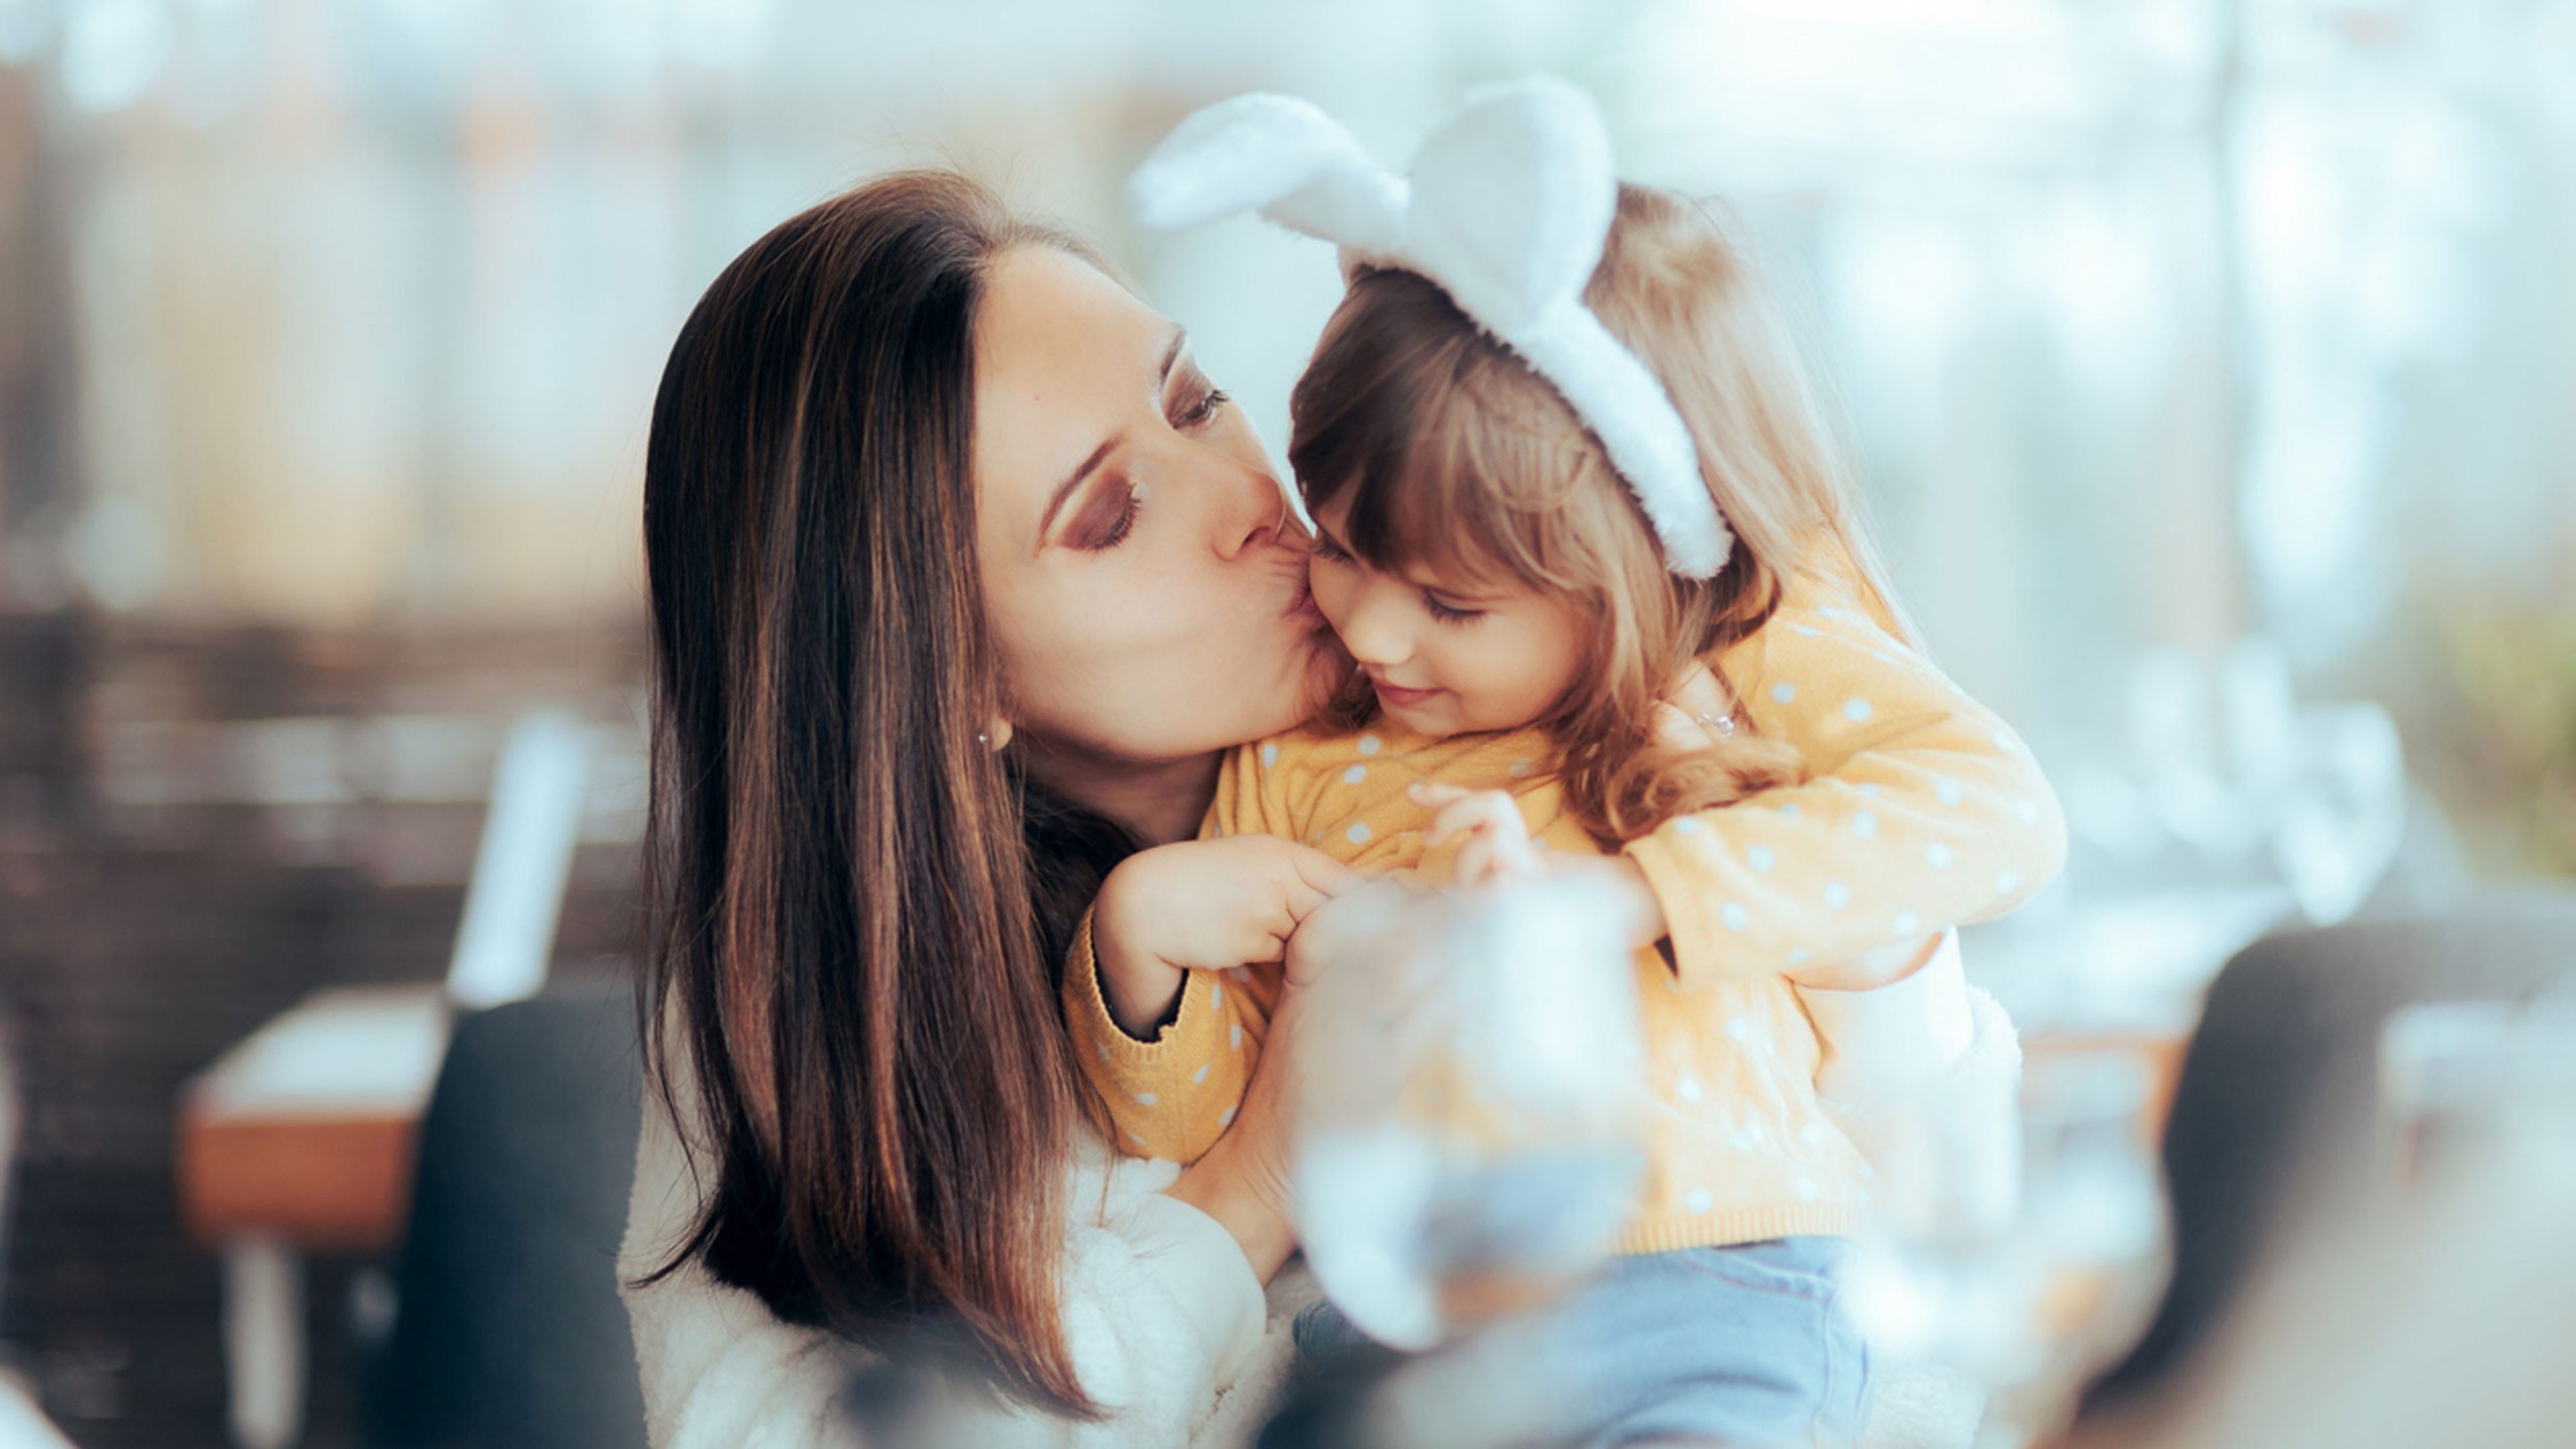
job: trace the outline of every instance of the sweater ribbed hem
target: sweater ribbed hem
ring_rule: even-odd
[[[1183,1044],[1196,1032],[1213,1025],[1204,1019],[1214,1010],[1204,972],[1186,971],[1179,1012],[1149,1040],[1134,1039],[1118,1024],[1105,998],[1092,935],[1092,913],[1085,911],[1067,959],[1069,1005],[1086,1020],[1076,1036],[1088,1035],[1101,1056],[1132,1071],[1150,1073],[1157,1088],[1185,1059]]]
[[[1623,1255],[1639,1255],[1703,1247],[1721,1247],[1793,1236],[1849,1236],[1858,1228],[1864,1214],[1853,1205],[1832,1203],[1803,1203],[1724,1209],[1697,1215],[1662,1216],[1633,1223],[1614,1240],[1611,1251]]]

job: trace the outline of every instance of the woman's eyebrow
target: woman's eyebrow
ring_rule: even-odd
[[[1069,498],[1127,435],[1124,429],[1102,441],[1054,490],[1042,515],[1037,533],[1037,547],[1042,550],[1056,518]]]
[[[1123,429],[1100,443],[1054,490],[1042,514],[1036,537],[1037,547],[1042,550],[1056,518],[1069,498],[1127,436]],[[1157,390],[1165,385],[1187,343],[1186,329],[1175,323],[1166,337],[1157,367]]]

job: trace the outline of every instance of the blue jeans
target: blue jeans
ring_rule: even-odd
[[[1614,1258],[1566,1296],[1507,1326],[1482,1330],[1477,1338],[1511,1337],[1511,1349],[1494,1357],[1516,1403],[1528,1406],[1516,1433],[1495,1443],[1597,1447],[1683,1440],[1739,1446],[1841,1446],[1856,1443],[1868,1410],[1869,1366],[1864,1342],[1837,1300],[1835,1275],[1849,1244],[1833,1237],[1796,1237],[1739,1245]],[[1300,1313],[1294,1337],[1309,1369],[1323,1371],[1389,1352],[1368,1339],[1326,1302]],[[1383,1385],[1393,1387],[1424,1363],[1463,1351],[1454,1344],[1392,1368]]]

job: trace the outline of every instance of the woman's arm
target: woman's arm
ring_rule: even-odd
[[[1296,1246],[1289,1215],[1288,1164],[1293,1074],[1299,1061],[1301,1012],[1297,988],[1288,987],[1270,1017],[1267,1049],[1259,1056],[1233,1124],[1168,1189],[1168,1196],[1198,1209],[1232,1235],[1253,1272],[1265,1282],[1276,1273]]]

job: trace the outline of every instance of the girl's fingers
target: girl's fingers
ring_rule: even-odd
[[[1665,700],[1687,715],[1709,714],[1713,716],[1725,714],[1729,706],[1727,694],[1710,669],[1703,663],[1695,660],[1676,675],[1672,685],[1666,692]]]
[[[1499,831],[1486,831],[1477,833],[1461,850],[1457,859],[1456,876],[1460,884],[1481,884],[1510,879],[1527,879],[1540,873],[1536,853],[1525,836]]]
[[[1658,703],[1652,710],[1652,727],[1655,735],[1666,747],[1688,750],[1704,747],[1711,737],[1708,729],[1690,714],[1670,703]]]
[[[1472,836],[1456,855],[1453,871],[1455,881],[1462,885],[1476,885],[1485,883],[1494,877],[1494,854],[1489,833]]]
[[[1506,816],[1512,824],[1518,822],[1517,807],[1508,796],[1498,791],[1462,792],[1438,811],[1425,838],[1426,846],[1436,848],[1456,835],[1506,827]]]
[[[1694,660],[1679,673],[1652,713],[1652,726],[1658,738],[1670,748],[1697,749],[1724,736],[1710,721],[1728,719],[1732,706],[1726,691],[1706,664]]]
[[[1361,884],[1366,878],[1357,870],[1312,847],[1294,846],[1289,858],[1293,872],[1300,883],[1323,898],[1339,895]],[[1296,912],[1300,918],[1319,903],[1319,899]]]
[[[1458,786],[1426,781],[1413,784],[1407,788],[1408,798],[1421,807],[1438,811],[1470,797],[1474,792]]]

